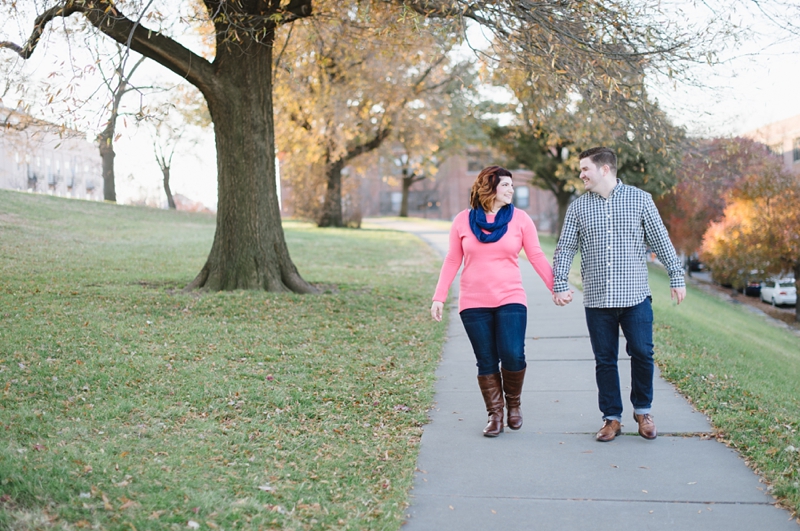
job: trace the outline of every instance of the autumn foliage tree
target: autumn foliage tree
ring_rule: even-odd
[[[318,0],[285,0],[146,2],[135,0],[53,0],[35,4],[41,10],[31,23],[25,22],[20,2],[1,0],[3,21],[18,19],[19,24],[4,24],[0,47],[11,50],[26,60],[32,56],[47,28],[65,27],[57,21],[74,15],[83,17],[98,36],[105,36],[166,67],[199,90],[207,102],[216,137],[218,185],[218,215],[214,240],[206,263],[188,287],[214,290],[253,289],[306,293],[316,291],[300,275],[290,257],[282,228],[277,197],[273,111],[273,71],[277,30],[291,22],[310,17]],[[334,12],[341,15],[367,5],[377,13],[398,8],[403,22],[424,29],[424,21],[434,19],[450,25],[454,34],[462,30],[466,20],[473,20],[494,35],[503,55],[532,59],[545,57],[564,84],[582,86],[585,93],[612,91],[626,94],[641,89],[641,80],[626,81],[623,73],[634,66],[679,72],[682,65],[699,57],[697,47],[712,41],[707,30],[670,19],[656,0],[633,2],[622,0],[597,0],[548,3],[503,0],[453,1],[422,0],[350,1],[338,2]],[[183,32],[194,31],[197,24],[213,30],[215,48],[212,60],[184,46]],[[196,24],[179,28],[162,23],[164,12]],[[9,32],[24,25],[31,27],[27,34],[9,36]],[[202,7],[195,13],[191,8],[198,3]]]
[[[757,270],[773,276],[794,276],[796,283],[800,278],[800,178],[785,169],[778,157],[773,157],[756,171],[746,174],[727,194],[727,202],[721,220],[711,223],[703,238],[701,257],[712,269],[715,278],[741,286],[751,270]],[[796,312],[796,320],[800,321],[800,314]]]
[[[583,83],[565,84],[561,77],[576,65],[564,64],[564,70],[554,72],[544,57],[521,64],[519,58],[504,58],[493,70],[493,82],[509,87],[515,97],[508,109],[513,118],[509,125],[492,127],[490,134],[495,146],[513,162],[534,172],[531,184],[554,194],[558,207],[557,233],[559,233],[570,201],[582,188],[579,177],[579,153],[593,146],[604,145],[616,150],[618,158],[618,177],[624,182],[644,189],[656,195],[666,192],[673,184],[677,147],[683,138],[683,130],[673,126],[655,102],[651,101],[642,83],[646,61],[626,64],[624,69],[616,69],[615,82],[588,90]],[[614,66],[606,57],[598,57],[593,64],[600,71],[607,71]]]
[[[688,257],[695,255],[699,252],[705,234],[711,224],[720,221],[723,217],[730,191],[745,177],[763,173],[774,164],[775,159],[762,144],[746,138],[695,139],[687,140],[681,147],[682,156],[676,170],[676,183],[673,189],[656,199],[656,203],[676,248]]]
[[[276,84],[275,95],[279,150],[286,157],[285,172],[297,191],[304,188],[314,194],[310,197],[294,193],[295,203],[306,201],[294,209],[312,214],[320,227],[343,226],[342,197],[343,170],[358,157],[375,150],[402,131],[416,127],[429,133],[428,143],[435,144],[446,124],[444,109],[448,107],[447,94],[460,89],[463,66],[450,64],[447,53],[458,38],[440,24],[422,21],[424,28],[414,27],[402,21],[403,11],[400,6],[388,6],[377,11],[370,3],[358,3],[349,11],[340,10],[336,2],[318,2],[316,17],[295,22],[276,62]]]

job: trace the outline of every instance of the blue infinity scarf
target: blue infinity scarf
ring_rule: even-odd
[[[490,243],[498,241],[507,231],[509,221],[513,218],[514,208],[513,204],[508,204],[500,209],[497,214],[493,223],[486,222],[486,215],[483,208],[471,209],[469,213],[469,221],[471,229],[478,240],[483,243]],[[482,232],[482,229],[489,231],[489,234]]]

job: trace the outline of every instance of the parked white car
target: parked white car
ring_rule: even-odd
[[[762,301],[773,304],[773,306],[786,304],[789,305],[795,305],[797,302],[797,295],[795,283],[795,279],[791,278],[784,278],[782,279],[771,279],[762,283],[760,297]]]

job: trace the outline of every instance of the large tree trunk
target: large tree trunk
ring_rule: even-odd
[[[409,192],[410,188],[414,182],[414,176],[405,175],[405,171],[402,180],[402,193],[399,217],[408,217],[408,206]]]
[[[165,192],[167,197],[169,209],[175,210],[176,206],[170,186],[170,168],[171,167],[167,166],[162,167],[163,180],[163,184]]]
[[[326,193],[322,210],[318,223],[318,227],[343,227],[342,202],[342,178],[341,174],[345,164],[343,158],[326,164]]]
[[[276,292],[312,293],[317,290],[301,278],[289,255],[281,223],[275,178],[274,127],[272,109],[272,42],[251,43],[245,48],[228,43],[218,44],[213,86],[205,94],[215,131],[218,172],[218,208],[215,238],[207,261],[198,275],[187,287],[213,290],[260,289]]]
[[[106,128],[102,131],[98,137],[99,148],[102,164],[102,172],[104,188],[104,200],[112,202],[116,202],[115,182],[114,163],[115,155],[113,143],[114,129],[114,125],[110,121]]]
[[[560,237],[569,204],[573,194],[572,192],[567,192],[563,190],[556,194],[558,213],[557,223],[555,232],[556,240]]]

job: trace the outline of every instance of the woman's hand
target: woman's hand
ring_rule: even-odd
[[[437,301],[433,301],[431,308],[431,316],[435,321],[440,322],[442,318],[443,308],[444,305],[443,302]]]

